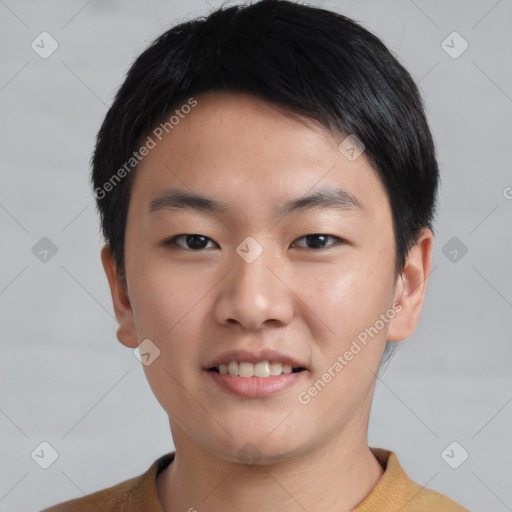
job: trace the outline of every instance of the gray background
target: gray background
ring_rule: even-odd
[[[1,152],[0,224],[2,231],[0,279],[1,350],[0,365],[0,512],[35,510],[100,489],[142,473],[159,456],[173,449],[166,415],[153,396],[138,359],[115,339],[116,326],[108,285],[100,260],[101,237],[89,181],[89,160],[97,130],[132,60],[153,38],[180,20],[206,13],[220,1],[44,1],[0,0],[0,37],[3,63],[0,70]],[[432,273],[420,325],[409,340],[401,344],[393,364],[377,385],[369,434],[370,445],[394,450],[409,476],[419,483],[443,492],[473,511],[512,511],[511,373],[512,275],[512,199],[511,145],[512,125],[512,4],[511,0],[451,1],[354,1],[332,0],[310,2],[351,16],[384,40],[419,83],[437,146],[442,178]],[[30,46],[42,31],[48,31],[60,46],[48,59],[42,59]],[[45,471],[30,456],[43,440],[49,442],[60,455]],[[450,468],[440,454],[455,440],[470,454],[457,470]],[[470,44],[459,58],[448,56],[441,43],[455,30]],[[42,237],[50,238],[58,252],[44,263],[31,250]],[[469,249],[454,263],[442,250],[453,236]],[[448,40],[453,52],[461,48],[460,42]],[[460,448],[450,452],[452,461],[460,457]]]

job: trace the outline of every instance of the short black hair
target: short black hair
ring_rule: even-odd
[[[297,114],[318,121],[334,134],[355,135],[364,145],[366,158],[377,173],[387,192],[393,218],[397,276],[403,270],[409,249],[417,242],[422,228],[428,227],[433,231],[432,223],[435,215],[439,174],[434,145],[417,85],[407,71],[378,38],[352,19],[328,10],[285,0],[262,0],[251,4],[224,6],[205,16],[180,23],[156,38],[136,59],[119,89],[99,131],[92,159],[92,181],[103,234],[112,251],[121,281],[126,285],[124,246],[127,215],[131,189],[138,161],[132,157],[145,137],[175,109],[199,94],[210,91],[227,91],[248,93],[273,104],[293,116]]]

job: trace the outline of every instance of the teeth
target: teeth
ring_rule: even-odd
[[[287,374],[292,373],[292,367],[290,365],[284,364],[282,367],[282,369],[283,373]]]
[[[228,365],[228,371],[229,375],[233,376],[237,376],[238,374],[238,363],[235,361],[231,361]]]
[[[270,376],[270,364],[268,361],[264,361],[258,363],[254,365],[254,376],[258,377],[262,377],[262,378]]]
[[[254,364],[247,362],[242,362],[238,363],[238,372],[240,377],[250,377],[254,376]]]
[[[219,364],[218,369],[219,373],[223,375],[229,374],[230,376],[251,377],[255,376],[262,378],[284,374],[288,374],[292,373],[292,366],[287,364],[283,364],[279,362],[262,361],[255,364],[243,361],[240,362],[232,361],[228,364]]]
[[[282,369],[283,365],[281,363],[277,362],[274,362],[269,365],[270,367],[270,374],[274,376],[275,375],[279,375],[282,373]]]

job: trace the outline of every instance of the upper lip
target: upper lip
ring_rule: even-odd
[[[276,350],[270,349],[263,349],[255,351],[239,349],[224,352],[213,359],[206,365],[206,369],[217,367],[221,364],[227,364],[232,361],[242,362],[240,361],[249,362],[255,364],[262,361],[279,362],[290,365],[293,368],[306,368],[306,365],[285,354]]]

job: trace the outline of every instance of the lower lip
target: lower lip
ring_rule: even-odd
[[[305,371],[298,372],[267,377],[245,377],[231,376],[227,374],[220,374],[215,371],[205,371],[211,378],[225,389],[235,394],[248,397],[267,397],[275,394],[294,385],[301,378]]]

